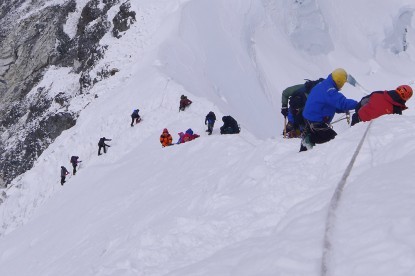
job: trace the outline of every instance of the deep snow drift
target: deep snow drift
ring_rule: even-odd
[[[281,92],[285,87],[302,82],[304,78],[316,78],[328,75],[335,67],[343,67],[368,90],[389,89],[415,80],[415,22],[411,15],[415,7],[411,1],[389,1],[373,4],[356,1],[236,1],[203,0],[195,1],[148,0],[131,2],[140,19],[122,39],[106,38],[110,44],[105,61],[120,69],[120,73],[94,87],[90,94],[72,103],[73,108],[85,107],[75,127],[65,132],[40,157],[34,168],[17,179],[7,193],[8,199],[1,206],[0,275],[322,275],[324,240],[329,204],[338,183],[368,125],[364,122],[350,129],[344,119],[333,126],[339,134],[335,140],[304,153],[299,154],[299,139],[282,139],[283,118],[279,112]],[[414,98],[403,116],[385,116],[373,122],[349,178],[330,229],[331,248],[324,264],[330,275],[412,275],[415,271],[415,218],[412,205],[414,194],[415,127]],[[166,126],[177,142],[179,132],[190,127],[202,137],[188,143],[162,149],[157,139]],[[64,164],[69,170],[69,157],[76,154],[84,161],[76,176],[71,176],[62,188],[59,183],[59,167]],[[233,115],[243,127],[240,135],[220,136],[218,132],[221,116]],[[59,78],[63,88],[71,86],[70,72],[54,67],[41,84]],[[205,134],[204,117],[212,109],[219,119],[211,136]],[[101,136],[112,138],[108,153],[98,157],[96,144]],[[194,102],[186,112],[177,112],[180,94],[186,94]],[[348,97],[360,99],[366,91],[346,85],[343,92]],[[139,108],[144,121],[131,128],[129,116],[134,108]]]

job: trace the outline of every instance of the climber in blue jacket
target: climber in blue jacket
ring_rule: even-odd
[[[305,151],[312,148],[316,144],[324,143],[334,139],[337,134],[331,127],[330,123],[336,113],[343,113],[354,109],[358,103],[352,99],[347,99],[343,94],[339,92],[347,81],[347,73],[343,68],[338,68],[333,71],[325,80],[315,86],[308,97],[303,113],[304,118],[306,123],[306,127],[302,139],[300,151]]]

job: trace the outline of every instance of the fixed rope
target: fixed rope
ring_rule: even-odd
[[[344,188],[348,177],[349,176],[356,159],[360,151],[367,134],[372,123],[372,120],[366,129],[364,134],[361,139],[341,179],[338,184],[330,202],[329,206],[326,220],[325,233],[323,246],[323,251],[321,273],[322,276],[330,276],[329,265],[329,260],[332,249],[332,244],[331,240],[336,216],[336,211],[338,207],[342,194]]]
[[[350,124],[350,112],[346,112],[345,115],[343,115],[338,119],[334,121],[333,121],[330,123],[331,125],[339,122],[346,119],[348,124]]]

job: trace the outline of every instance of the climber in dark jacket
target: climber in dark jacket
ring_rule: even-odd
[[[67,169],[63,166],[61,166],[61,183],[62,187],[63,185],[66,181],[65,182],[66,177],[69,173]]]
[[[181,95],[180,103],[179,107],[179,111],[184,111],[186,107],[190,106],[191,103],[192,105],[192,101],[187,98],[187,96],[183,95]]]
[[[98,151],[98,155],[101,155],[101,148],[103,148],[104,152],[105,154],[107,149],[106,148],[106,147],[110,147],[109,145],[105,144],[105,141],[110,141],[113,139],[108,139],[104,137],[100,138],[100,139],[98,143],[99,148]]]
[[[236,134],[240,132],[240,130],[239,126],[237,122],[233,117],[229,116],[224,116],[223,115],[222,120],[224,123],[224,124],[220,129],[220,133],[223,134]]]
[[[77,171],[76,166],[77,168],[78,163],[83,162],[78,160],[80,158],[77,156],[72,156],[70,160],[71,165],[72,163],[73,169],[73,175],[75,175]]]
[[[214,124],[216,120],[216,116],[215,116],[214,112],[210,111],[206,116],[205,121],[205,125],[207,125],[208,129],[205,131],[208,132],[208,135],[211,135],[213,131]]]
[[[288,119],[288,123],[286,124],[285,131],[288,138],[293,138],[300,137],[301,131],[305,128],[305,124],[302,113],[308,96],[313,88],[319,83],[325,79],[321,78],[317,80],[308,80],[303,84],[296,85],[286,88],[282,93],[282,97],[281,101],[282,103],[281,114]]]
[[[135,109],[131,115],[132,120],[131,123],[131,127],[135,126],[134,125],[134,120],[136,124],[140,122],[141,120],[141,118],[139,114],[139,109]]]

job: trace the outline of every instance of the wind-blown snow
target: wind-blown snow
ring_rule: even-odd
[[[302,82],[304,78],[326,77],[335,67],[344,67],[368,91],[389,89],[415,80],[415,24],[413,16],[407,27],[407,50],[396,55],[386,42],[403,12],[414,12],[413,1],[396,0],[379,3],[362,3],[358,1],[297,1],[296,12],[299,29],[293,29],[284,8],[293,7],[290,1],[200,0],[196,1],[149,0],[131,2],[138,19],[119,41],[108,34],[102,42],[110,45],[105,58],[99,65],[121,69],[115,76],[96,84],[89,94],[74,99],[70,108],[82,111],[75,127],[64,132],[39,158],[33,169],[18,178],[7,192],[8,198],[1,206],[0,275],[311,275],[321,275],[327,213],[331,198],[369,123],[361,123],[349,129],[345,119],[333,125],[338,134],[335,140],[299,154],[299,139],[282,139],[283,118],[279,112],[281,92],[285,87]],[[415,118],[413,98],[404,114],[384,116],[374,121],[344,189],[331,230],[331,247],[327,265],[330,275],[413,275],[415,271],[415,217],[412,204],[415,193],[413,164],[415,159]],[[166,126],[177,142],[178,133],[190,127],[202,137],[191,142],[162,149],[158,137]],[[243,126],[240,135],[219,136],[220,118],[230,113]],[[69,157],[76,154],[83,161],[76,176],[70,176],[63,188],[59,183],[60,165],[70,168]],[[43,81],[43,85],[58,80],[62,87],[69,89],[74,82],[71,73],[53,68]],[[211,137],[205,133],[204,117],[211,110],[216,113],[218,119]],[[316,45],[301,34],[307,30],[322,35],[332,43]],[[112,139],[108,153],[97,157],[97,141],[102,136]],[[180,94],[186,94],[194,102],[186,112],[177,112]],[[363,90],[347,85],[342,90],[347,97],[359,99],[365,94]],[[129,116],[134,108],[139,108],[143,121],[131,129]]]

